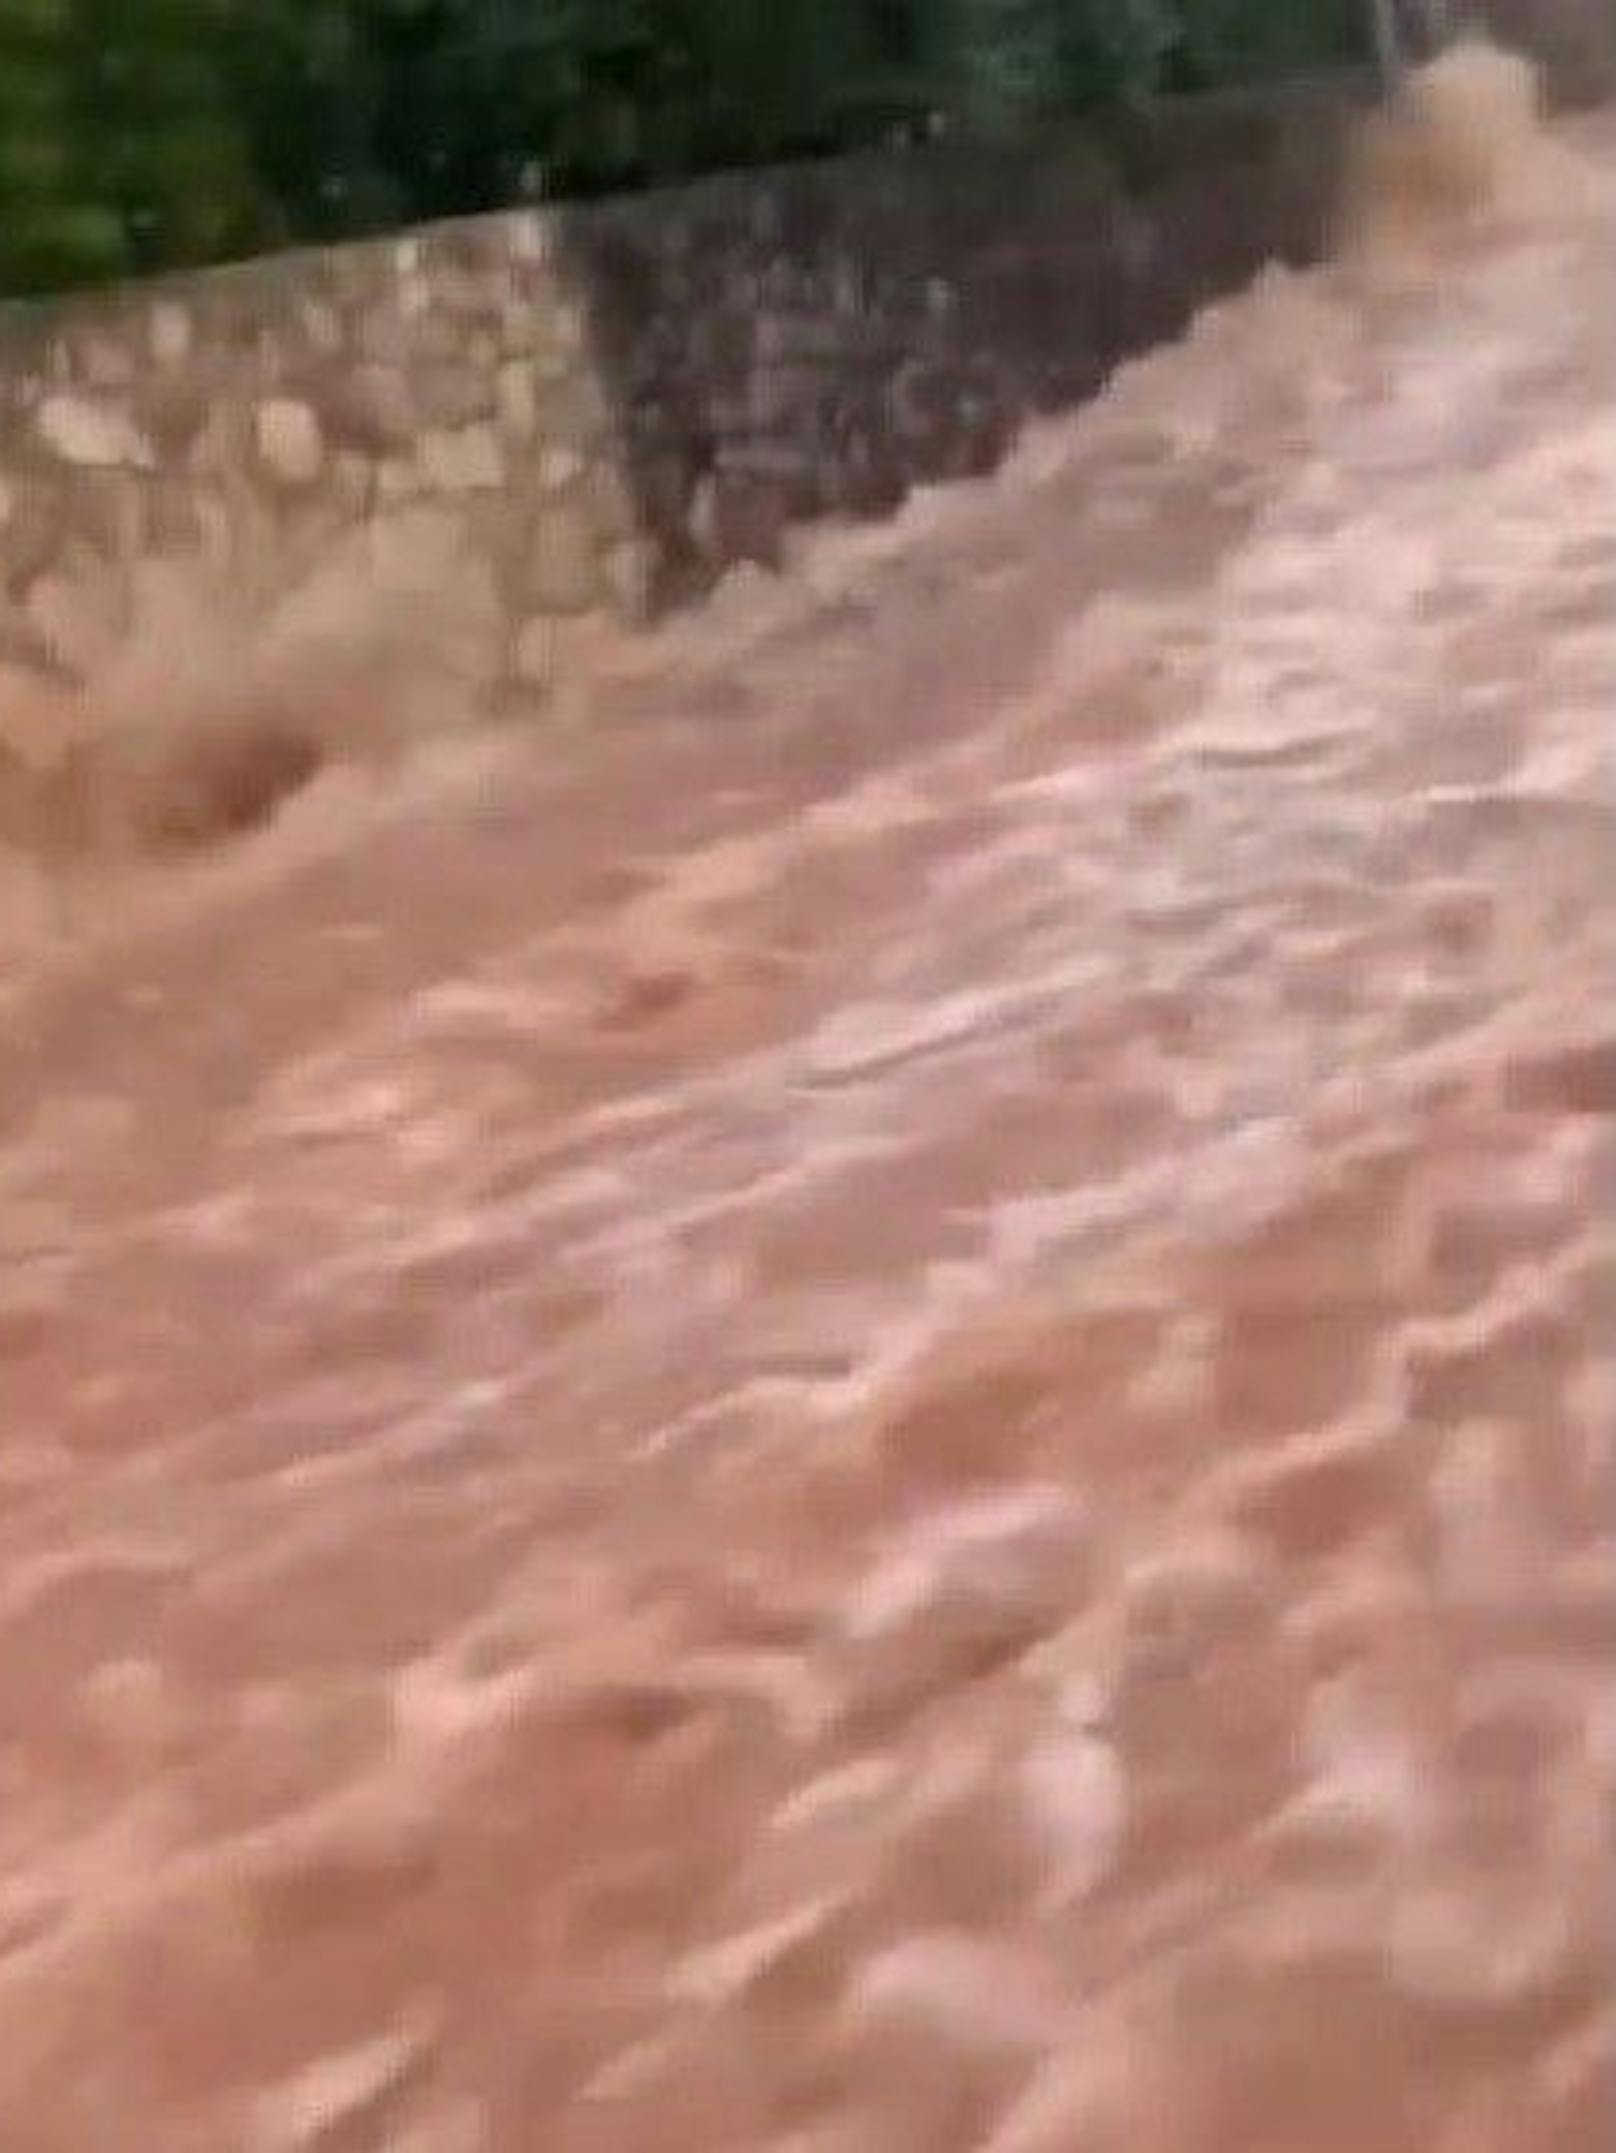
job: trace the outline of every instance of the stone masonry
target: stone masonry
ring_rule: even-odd
[[[470,221],[0,313],[0,666],[81,678],[136,624],[149,569],[197,570],[251,613],[309,581],[358,534],[382,552],[431,526],[480,589],[492,631],[482,667],[487,686],[542,698],[590,622],[638,622],[698,596],[739,559],[778,566],[787,527],[803,518],[887,514],[913,486],[989,470],[1024,418],[1092,395],[1119,359],[1175,331],[1207,296],[1237,283],[1271,255],[1307,256],[1319,246],[1346,104],[1342,91],[1303,89],[1277,101],[1214,104],[1117,129],[1105,143],[1065,133],[1009,153],[942,148],[731,177],[669,194]]]

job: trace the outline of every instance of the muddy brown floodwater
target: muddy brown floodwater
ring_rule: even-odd
[[[566,752],[514,746],[370,811],[333,847],[312,800],[238,858],[131,900],[125,932],[38,951],[7,980],[0,1058],[0,2141],[10,2153],[951,2153],[1593,2153],[1616,2106],[1610,1825],[1616,1777],[1616,1214],[1610,1209],[1616,978],[1616,188],[1607,132],[1582,194],[1398,287],[1339,268],[1263,279],[977,486],[922,502],[885,533],[816,541],[788,589],[737,591],[664,639]]]

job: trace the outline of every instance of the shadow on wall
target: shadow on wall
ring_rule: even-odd
[[[1274,258],[1311,259],[1324,243],[1350,103],[1338,86],[1278,100],[1220,100],[1134,119],[1104,142],[1065,132],[1013,150],[938,147],[713,181],[678,193],[564,212],[553,225],[562,284],[582,299],[641,549],[614,597],[641,616],[690,601],[739,560],[778,567],[790,524],[822,516],[888,515],[911,489],[992,470],[1023,420],[1091,397],[1120,359],[1178,331],[1198,306]]]
[[[619,617],[638,622],[698,597],[738,561],[778,568],[790,525],[817,517],[883,517],[913,488],[990,471],[1026,418],[1076,405],[1096,393],[1119,360],[1178,333],[1200,306],[1275,259],[1299,266],[1332,244],[1343,175],[1373,83],[1335,80],[1274,93],[1196,98],[1117,121],[1104,135],[1063,131],[1014,149],[929,148],[721,179],[674,193],[561,212],[548,225],[561,287],[582,306],[606,434],[627,543],[608,561],[609,600]],[[1551,104],[1594,103],[1616,87],[1616,23],[1607,0],[1483,0],[1475,11],[1510,47],[1539,55]]]

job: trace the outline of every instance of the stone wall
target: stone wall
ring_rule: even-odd
[[[1479,0],[1476,10],[1479,20],[1506,46],[1532,55],[1541,69],[1547,93],[1554,105],[1573,109],[1602,102],[1616,92],[1616,0]]]
[[[774,563],[793,519],[887,513],[912,485],[988,470],[1025,417],[1089,396],[1120,357],[1175,331],[1198,304],[1276,255],[1307,257],[1321,237],[1347,105],[1343,91],[1300,89],[1282,101],[1210,104],[1119,130],[1106,145],[1068,135],[1002,154],[943,148],[730,178],[674,194],[473,221],[0,315],[0,664],[83,674],[129,632],[155,570],[194,573],[248,612],[268,609],[357,546],[377,561],[435,539],[478,593],[487,685],[542,693],[590,630],[691,600],[737,558]]]

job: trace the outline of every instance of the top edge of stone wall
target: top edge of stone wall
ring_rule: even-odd
[[[670,186],[469,213],[326,243],[311,242],[219,262],[27,297],[0,297],[0,342],[26,341],[32,333],[56,334],[69,319],[120,319],[170,300],[193,304],[251,293],[256,301],[277,286],[304,300],[324,285],[349,289],[368,263],[387,275],[419,258],[423,266],[486,266],[492,258],[546,262],[592,234],[644,220],[662,223],[687,215],[697,220],[772,191],[852,196],[954,172],[971,176],[1060,166],[1067,177],[1087,177],[1096,188],[1135,189],[1249,133],[1254,143],[1308,116],[1353,109],[1373,99],[1374,79],[1359,70],[1299,77],[1264,89],[1212,91],[1146,103],[1113,116],[1055,121],[1007,144],[955,139],[896,148],[877,145],[835,156],[729,169]]]

